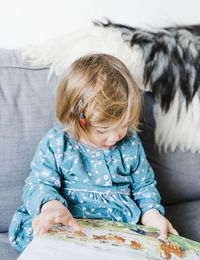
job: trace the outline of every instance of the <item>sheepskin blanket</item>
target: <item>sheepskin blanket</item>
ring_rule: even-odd
[[[63,36],[50,41],[40,46],[30,46],[22,50],[25,60],[29,62],[34,66],[50,66],[50,74],[61,75],[64,71],[74,60],[83,55],[90,53],[107,53],[115,56],[125,63],[134,77],[141,90],[146,91],[151,91],[156,101],[154,108],[154,116],[156,124],[155,133],[155,139],[158,147],[173,151],[178,148],[182,151],[200,152],[200,96],[199,92],[200,80],[200,25],[190,26],[180,26],[165,28],[160,28],[142,29],[114,23],[107,21],[105,23],[97,22],[92,26],[75,32],[69,33]]]

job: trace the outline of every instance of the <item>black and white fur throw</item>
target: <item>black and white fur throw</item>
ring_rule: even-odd
[[[141,48],[143,55],[144,62],[143,75],[143,79],[144,89],[150,90],[159,104],[154,110],[154,114],[157,125],[155,134],[156,142],[167,150],[169,148],[174,151],[178,147],[183,151],[191,149],[194,152],[200,151],[200,73],[200,25],[171,27],[159,29],[147,30],[132,27],[107,21],[106,23],[95,23],[106,28],[113,28],[120,31],[125,42],[132,48],[137,44]]]
[[[23,53],[27,59],[36,65],[51,65],[51,70],[59,74],[75,59],[87,53],[97,52],[108,53],[117,57],[125,63],[133,75],[140,88],[145,91],[151,91],[157,102],[154,108],[154,117],[156,122],[155,137],[156,142],[160,148],[173,151],[177,148],[184,151],[200,152],[200,47],[200,25],[186,26],[177,26],[165,28],[154,28],[148,29],[136,28],[120,24],[113,23],[108,20],[105,23],[101,22],[95,22],[93,27],[66,35],[40,47],[30,48],[26,49]]]
[[[198,91],[200,84],[200,25],[172,27],[149,31],[120,24],[111,23],[109,20],[107,23],[94,23],[107,28],[113,28],[122,31],[122,36],[129,46],[132,47],[137,44],[142,49],[144,60],[144,68],[143,77],[145,86],[150,85],[150,88],[154,96],[160,103],[163,111],[167,112],[174,99],[177,90],[179,90],[186,102],[187,108],[192,101],[194,96]]]

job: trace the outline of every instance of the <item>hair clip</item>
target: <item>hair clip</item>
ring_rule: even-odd
[[[81,112],[79,118],[79,122],[82,128],[85,128],[85,117],[83,112]],[[79,111],[80,110],[83,102],[82,98],[79,102],[78,107]]]

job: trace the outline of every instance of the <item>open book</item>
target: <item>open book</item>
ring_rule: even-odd
[[[62,260],[66,259],[75,260],[109,260],[154,259],[200,259],[200,243],[187,239],[177,235],[169,234],[167,241],[160,237],[158,230],[150,227],[145,227],[141,225],[137,225],[126,223],[103,220],[85,219],[79,219],[78,221],[82,228],[82,232],[75,232],[72,228],[58,224],[54,225],[46,234],[35,237],[25,250],[19,257],[18,260],[53,260],[57,259]]]

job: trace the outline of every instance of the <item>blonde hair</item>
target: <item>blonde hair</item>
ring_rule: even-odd
[[[56,103],[56,114],[58,119],[63,125],[66,131],[78,141],[82,138],[88,138],[90,134],[90,130],[93,125],[114,121],[113,127],[119,127],[126,124],[132,128],[138,131],[138,126],[141,107],[141,97],[140,92],[132,76],[124,64],[118,58],[105,54],[90,54],[82,57],[76,60],[65,72],[57,90]],[[86,123],[85,128],[82,128],[79,121],[81,112],[84,113]],[[80,100],[83,102],[80,108]]]

